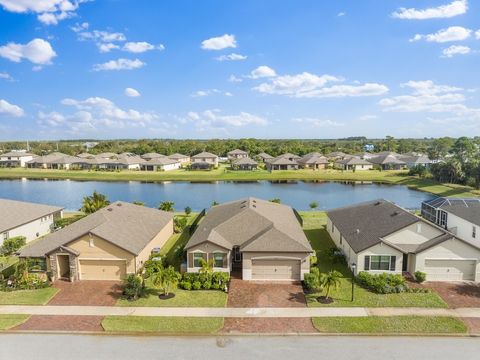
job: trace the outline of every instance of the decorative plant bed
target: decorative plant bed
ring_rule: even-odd
[[[167,294],[169,295],[161,294],[158,296],[160,300],[166,300],[171,299],[175,297],[175,295],[176,294],[172,293]]]
[[[329,297],[329,298],[324,297],[326,296],[319,296],[318,298],[317,296],[317,301],[322,304],[330,304],[334,302],[333,298]]]

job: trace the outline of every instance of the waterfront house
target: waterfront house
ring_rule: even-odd
[[[193,169],[210,169],[218,166],[219,159],[217,155],[207,152],[202,152],[200,153],[195,155],[191,157],[191,162],[192,160],[191,167]]]
[[[450,198],[440,197],[422,203],[421,213],[424,218],[456,235],[456,236],[477,246],[480,247],[480,199],[476,198]]]
[[[366,160],[356,157],[348,157],[342,160],[338,160],[334,163],[334,167],[337,169],[344,170],[360,171],[373,169],[373,164],[370,162]]]
[[[230,161],[242,158],[246,158],[248,157],[248,153],[245,151],[238,149],[234,149],[236,150],[229,151],[227,154],[228,160],[230,160]]]
[[[336,151],[328,154],[326,156],[330,161],[343,160],[345,157],[352,156],[340,151]]]
[[[38,241],[22,249],[20,253],[20,258],[34,258],[43,261],[43,268],[51,274],[53,280],[64,279],[72,281],[81,280],[122,280],[127,274],[138,273],[149,258],[153,249],[161,248],[173,233],[173,213],[123,202],[116,202],[75,222],[68,226],[44,237]]]
[[[385,170],[400,170],[406,168],[406,163],[403,161],[398,159],[398,154],[396,155],[390,152],[384,153],[371,158],[368,161],[373,164],[374,168]]]
[[[417,166],[422,166],[426,168],[429,168],[433,162],[425,155],[401,155],[397,157],[397,158],[405,163],[407,168],[411,169]]]
[[[426,273],[428,281],[458,281],[465,280],[480,281],[480,249],[457,237],[450,232],[417,216],[402,208],[386,200],[375,200],[359,204],[332,210],[327,213],[327,224],[326,228],[336,246],[343,252],[350,266],[356,264],[356,272],[365,271],[372,273],[397,273],[408,272],[413,275],[417,270]]]
[[[70,169],[73,165],[82,161],[79,157],[72,156],[58,152],[54,152],[47,155],[35,157],[33,160],[26,162],[26,166],[29,168],[57,169],[64,169],[66,170]]]
[[[276,158],[268,160],[265,164],[267,171],[286,170],[297,170],[299,166],[297,161],[295,160],[290,160],[289,158],[280,156]]]
[[[237,170],[248,170],[248,171],[252,170],[256,170],[258,166],[258,163],[252,159],[247,157],[243,157],[245,158],[239,158],[232,161],[231,165],[232,169]]]
[[[158,158],[154,158],[141,164],[141,170],[148,171],[165,171],[176,170],[180,168],[181,166],[180,162],[166,157],[160,157]]]
[[[24,151],[20,150],[13,150],[11,151],[0,155],[0,167],[25,167],[26,162],[33,160],[37,155]]]
[[[147,153],[140,156],[140,157],[145,160],[148,161],[153,159],[164,158],[167,156],[162,154],[156,153]]]
[[[256,159],[264,163],[265,163],[270,160],[274,158],[274,157],[264,152],[261,152],[255,156]]]
[[[55,219],[63,217],[63,208],[54,206],[18,201],[4,199],[0,199],[0,245],[6,240],[13,237],[22,236],[26,238],[27,243],[33,240],[50,233],[53,229]]]
[[[313,250],[303,231],[294,209],[288,206],[254,198],[247,198],[214,206],[208,212],[186,245],[187,257],[187,272],[196,272],[200,271],[202,260],[214,262],[214,271],[222,271],[226,272],[239,271],[243,280],[263,280],[282,281],[303,280],[304,274],[310,272],[310,258]]]
[[[326,169],[328,165],[328,159],[324,156],[321,154],[317,152],[313,152],[308,154],[307,154],[297,160],[297,162],[300,168],[308,169],[312,169],[316,170],[321,169]]]
[[[182,166],[186,164],[190,163],[190,156],[178,153],[174,153],[176,154],[168,155],[168,158],[178,161]]]

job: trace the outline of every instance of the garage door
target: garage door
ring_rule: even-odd
[[[427,280],[432,281],[450,281],[475,280],[475,261],[469,260],[439,260],[429,259],[425,261],[425,272],[427,275]]]
[[[252,280],[300,280],[300,260],[281,260],[277,259],[267,260],[264,259],[260,260],[252,260]]]
[[[126,273],[126,261],[106,260],[80,260],[81,280],[122,280]]]

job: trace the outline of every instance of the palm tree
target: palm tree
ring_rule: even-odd
[[[152,282],[154,286],[159,287],[163,290],[163,296],[167,296],[176,289],[180,280],[181,275],[175,270],[173,266],[166,267],[168,268],[163,268],[158,272],[154,273],[152,276]]]
[[[213,273],[214,261],[214,259],[210,259],[209,261],[203,260],[205,259],[200,259],[200,266],[199,273],[208,274],[209,274]]]
[[[318,202],[314,201],[310,203],[309,206],[313,211],[315,209],[318,208],[318,204],[319,206]]]
[[[327,300],[329,296],[330,289],[332,288],[337,289],[340,285],[340,279],[342,278],[342,274],[336,270],[332,270],[327,273],[321,274],[320,279],[320,284],[323,289],[324,287],[326,291],[325,298]]]
[[[174,206],[174,202],[172,201],[164,201],[162,202],[161,202],[158,208],[160,210],[166,211],[169,212],[173,212],[175,211]]]
[[[106,196],[95,191],[94,192],[92,196],[86,196],[84,197],[82,202],[82,206],[80,210],[87,214],[91,214],[109,205],[110,203]]]

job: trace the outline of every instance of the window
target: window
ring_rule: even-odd
[[[193,253],[193,266],[196,267],[201,267],[201,259],[203,259],[203,253]]]
[[[373,255],[371,256],[365,256],[365,261],[364,270],[376,270],[395,271],[396,256],[384,255]]]
[[[222,267],[224,266],[223,261],[224,263],[224,253],[215,253],[213,254],[214,262],[214,267]]]
[[[476,226],[473,226],[472,229],[472,238],[476,238]]]

